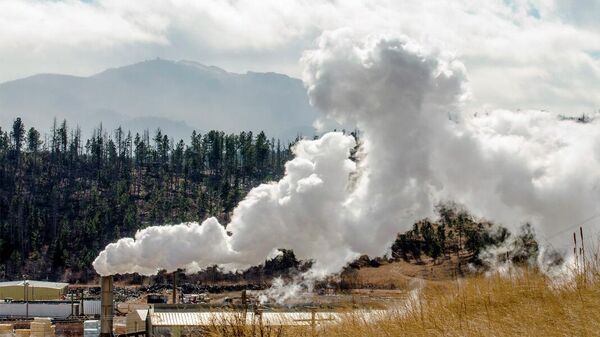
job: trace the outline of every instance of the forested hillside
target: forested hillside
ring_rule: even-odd
[[[102,247],[120,237],[133,235],[136,230],[154,224],[175,223],[185,221],[199,221],[213,214],[226,221],[235,206],[252,187],[268,180],[277,179],[283,175],[284,164],[291,156],[291,144],[284,144],[261,133],[243,132],[235,135],[213,130],[205,134],[193,132],[188,140],[175,140],[158,130],[135,135],[121,128],[112,131],[97,127],[90,139],[82,139],[80,129],[69,127],[68,122],[56,123],[48,132],[26,127],[18,117],[12,126],[0,130],[0,278],[74,278],[88,279],[94,275],[90,264]]]
[[[278,179],[283,175],[285,162],[292,158],[291,144],[283,144],[278,140],[269,138],[263,133],[242,132],[238,134],[226,134],[221,131],[211,131],[205,134],[193,132],[188,140],[175,140],[158,130],[133,134],[121,128],[109,131],[98,126],[90,139],[82,139],[79,128],[69,128],[67,121],[55,125],[44,134],[32,127],[28,129],[18,117],[10,128],[0,130],[0,279],[17,279],[24,278],[89,281],[96,276],[90,264],[105,245],[122,237],[132,236],[137,230],[151,225],[189,221],[201,221],[209,216],[216,216],[226,224],[233,209],[251,188],[263,182]],[[479,255],[486,247],[505,244],[511,235],[506,229],[475,217],[456,204],[446,203],[437,206],[438,219],[423,219],[415,223],[413,229],[399,234],[391,248],[390,261],[401,259],[421,265],[425,256],[437,262],[455,256],[459,273],[463,262],[480,264]],[[205,273],[214,280],[237,280],[241,278],[253,282],[271,274],[302,267],[293,252],[285,250],[283,255],[238,275],[225,275],[216,267]],[[506,257],[517,262],[524,262],[538,252],[532,228],[525,225]],[[380,264],[385,259],[364,256],[348,266],[354,269],[364,265]]]

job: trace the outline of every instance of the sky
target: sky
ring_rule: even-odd
[[[0,83],[40,73],[59,73],[87,76],[106,69],[155,58],[194,60],[236,72],[257,71],[274,71],[301,78],[302,70],[299,62],[305,50],[314,48],[316,41],[324,32],[346,27],[358,34],[401,34],[454,55],[465,64],[471,97],[467,107],[475,112],[499,108],[514,109],[543,109],[571,115],[596,112],[600,107],[600,15],[600,0],[442,0],[368,1],[346,0],[204,0],[146,0],[142,1],[98,0],[81,1],[73,0],[0,0]]]
[[[133,272],[151,275],[164,268],[168,272],[181,268],[191,272],[216,264],[228,269],[244,269],[274,256],[278,248],[292,249],[300,260],[314,259],[311,269],[304,277],[318,278],[340,271],[349,262],[365,254],[372,257],[387,254],[397,233],[412,228],[416,220],[436,217],[436,204],[451,200],[463,206],[477,218],[483,217],[516,233],[525,222],[533,226],[540,249],[536,265],[551,277],[566,277],[573,264],[557,265],[548,250],[566,254],[565,260],[572,263],[572,231],[581,225],[587,239],[586,246],[593,246],[600,232],[600,223],[591,221],[600,217],[600,119],[579,122],[539,110],[497,110],[475,116],[463,113],[462,105],[468,95],[466,66],[453,55],[404,36],[363,36],[348,28],[324,33],[313,50],[306,51],[302,57],[303,79],[311,103],[326,117],[344,124],[356,125],[361,134],[355,162],[348,157],[357,144],[354,137],[340,132],[329,132],[316,139],[304,139],[293,146],[294,158],[286,163],[282,179],[257,186],[236,206],[225,229],[214,217],[203,222],[148,227],[136,233],[134,238],[123,238],[107,246],[93,263],[100,276]],[[511,236],[504,245],[490,248],[491,266],[505,263],[505,252],[522,249],[517,236]]]

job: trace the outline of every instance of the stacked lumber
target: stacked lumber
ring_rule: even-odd
[[[30,329],[16,329],[15,332],[15,337],[30,337]]]
[[[11,324],[0,324],[0,337],[8,337],[13,336],[13,325]]]
[[[36,318],[31,322],[30,327],[31,332],[30,337],[55,337],[54,330],[50,318]]]

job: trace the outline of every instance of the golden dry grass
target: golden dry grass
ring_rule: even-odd
[[[367,320],[360,314],[349,314],[338,324],[332,324],[318,328],[314,333],[308,328],[291,330],[279,327],[260,328],[249,326],[240,326],[232,327],[216,326],[209,330],[211,336],[330,336],[335,337],[358,336],[600,336],[600,270],[597,263],[589,263],[586,274],[580,273],[568,282],[561,284],[534,269],[524,269],[516,276],[509,277],[474,275],[459,279],[440,282],[423,282],[423,286],[406,299],[404,305],[391,313],[373,320]]]
[[[419,264],[411,263],[402,260],[384,264],[377,268],[369,267],[363,267],[356,272],[357,280],[355,282],[384,288],[405,286],[410,282],[412,278],[417,278],[432,281],[443,281],[455,278],[457,271],[457,260],[455,256],[445,259],[441,259],[436,263],[431,259],[427,258],[423,258],[423,263]]]
[[[535,271],[524,271],[523,275],[517,278],[489,277],[478,276],[447,283],[443,286],[425,286],[420,295],[410,300],[407,312],[403,315],[397,314],[374,324],[362,324],[356,320],[348,320],[339,325],[328,328],[325,335],[330,336],[523,336],[589,336],[600,335],[600,289],[596,283],[584,282],[581,278],[573,285],[557,288],[543,275]]]

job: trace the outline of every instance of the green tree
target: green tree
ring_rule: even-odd
[[[33,127],[32,127],[28,130],[27,137],[27,141],[28,151],[36,153],[39,151],[39,147],[41,146],[42,142],[40,138],[40,133]]]

